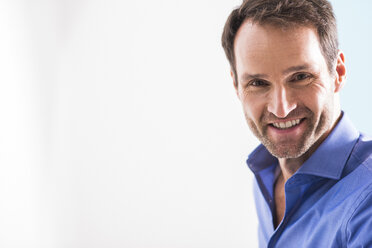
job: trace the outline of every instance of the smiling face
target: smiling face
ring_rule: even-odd
[[[325,60],[321,52],[316,31],[308,27],[300,26],[284,29],[267,24],[263,25],[253,24],[249,21],[245,21],[239,29],[234,42],[236,65],[236,78],[233,77],[237,94],[242,103],[245,116],[250,129],[268,150],[275,156],[279,158],[297,158],[303,155],[308,151],[314,151],[330,132],[340,114],[337,93],[342,86],[345,75],[345,67],[343,61],[343,54],[339,53],[333,76],[330,74]]]

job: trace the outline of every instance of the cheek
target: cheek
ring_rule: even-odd
[[[265,107],[265,103],[262,100],[262,96],[260,100],[260,98],[249,96],[243,96],[242,101],[243,108],[246,116],[251,119],[256,123],[259,122],[260,119],[264,112]]]
[[[323,88],[314,88],[312,89],[307,89],[305,93],[303,92],[299,95],[299,99],[301,99],[303,105],[310,109],[314,114],[318,113],[319,115],[325,107],[332,101],[332,97],[329,93],[328,91]]]

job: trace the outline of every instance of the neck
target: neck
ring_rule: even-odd
[[[294,173],[298,170],[305,161],[306,160],[301,157],[299,158],[279,158],[279,163],[284,181],[285,182],[291,177],[292,177]]]

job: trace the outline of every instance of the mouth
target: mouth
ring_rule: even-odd
[[[270,125],[278,129],[283,130],[292,128],[300,124],[304,119],[302,119],[298,118],[300,119],[288,120],[289,121],[275,122],[271,123]]]

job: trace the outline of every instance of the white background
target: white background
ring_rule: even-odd
[[[220,44],[221,32],[227,16],[240,1],[197,0],[181,1],[57,0],[51,1],[1,0],[0,6],[0,247],[126,247],[130,248],[227,247],[257,247],[256,220],[251,190],[252,176],[245,164],[246,156],[258,143],[247,128],[229,76],[229,66]],[[336,13],[341,16],[340,25],[341,48],[350,53],[349,81],[343,96],[343,105],[358,127],[371,132],[371,117],[367,116],[371,102],[367,62],[372,53],[366,49],[372,41],[368,27],[371,23],[369,14],[360,14],[368,11],[372,5],[367,1],[358,1],[359,5],[337,0]]]

